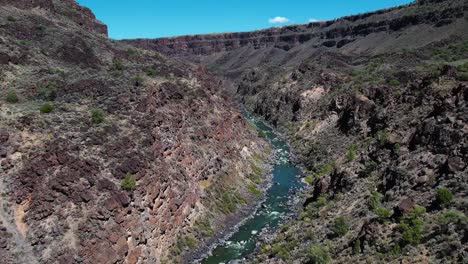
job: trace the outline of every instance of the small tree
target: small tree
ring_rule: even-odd
[[[121,186],[123,190],[131,191],[135,189],[136,187],[136,181],[133,175],[131,174],[127,174],[123,180],[122,179]]]
[[[453,201],[453,194],[447,188],[443,187],[442,187],[438,189],[437,188],[436,197],[436,201],[439,206],[445,206],[449,204]]]
[[[19,100],[17,95],[15,91],[13,90],[12,90],[8,92],[5,99],[8,103],[17,103]]]
[[[104,112],[100,109],[93,109],[91,112],[91,119],[94,124],[99,124],[103,122],[104,122],[105,118],[104,116]]]

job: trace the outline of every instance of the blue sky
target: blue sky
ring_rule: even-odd
[[[228,32],[247,31],[281,25],[306,23],[310,20],[325,20],[337,18],[346,15],[355,14],[403,4],[411,2],[411,0],[110,0],[76,0],[81,4],[91,8],[98,18],[109,26],[109,36],[116,39],[129,38],[150,38],[181,35],[221,32]]]

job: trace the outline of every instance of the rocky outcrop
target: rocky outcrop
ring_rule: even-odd
[[[107,26],[100,21],[96,19],[95,15],[94,15],[89,8],[77,4],[75,0],[66,0],[62,1],[56,0],[34,0],[28,1],[6,0],[0,0],[0,5],[5,6],[12,6],[16,7],[20,9],[43,9],[54,13],[59,14],[65,18],[71,20],[87,30],[102,34],[107,36]]]

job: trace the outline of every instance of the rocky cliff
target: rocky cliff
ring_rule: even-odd
[[[252,184],[251,175],[258,174],[267,149],[266,145],[243,119],[235,104],[219,90],[219,81],[200,67],[173,61],[155,52],[140,50],[106,38],[106,26],[99,22],[89,10],[71,1],[0,1],[0,168],[0,263],[175,263],[197,245],[202,245],[223,228],[224,221],[257,197],[245,187]]]
[[[306,168],[304,180],[309,186],[303,196],[302,206],[295,217],[284,223],[280,230],[263,230],[258,250],[249,260],[253,263],[410,263],[463,263],[467,257],[467,209],[466,198],[468,194],[468,99],[468,7],[466,1],[415,1],[409,5],[328,21],[252,32],[180,37],[156,40],[130,40],[125,42],[203,64],[224,79],[225,88],[235,91],[237,97],[253,112],[263,117],[286,135]]]

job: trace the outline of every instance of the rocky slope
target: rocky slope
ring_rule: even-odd
[[[256,197],[245,186],[258,183],[261,172],[260,165],[266,156],[267,145],[243,119],[235,104],[219,90],[219,82],[200,67],[173,61],[155,52],[141,50],[107,39],[107,28],[87,9],[70,0],[63,1],[53,0],[16,1],[1,0],[0,5],[0,166],[0,258],[2,263],[173,263],[224,227],[222,222]],[[257,178],[253,184],[252,174]]]
[[[468,21],[466,1],[427,0],[400,7],[323,22],[245,33],[193,36],[154,40],[130,40],[125,42],[204,64],[225,79],[225,88],[236,92],[237,97],[253,112],[262,116],[286,135],[307,169],[304,179],[310,186],[304,195],[303,204],[297,215],[276,232],[265,230],[257,253],[249,259],[254,263],[381,263],[463,263],[467,260],[468,234],[467,202],[468,188]]]

